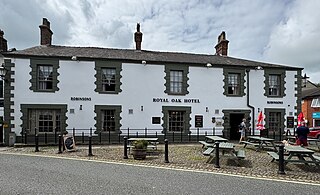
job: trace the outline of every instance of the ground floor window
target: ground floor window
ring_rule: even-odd
[[[169,106],[164,106],[162,107],[163,117],[163,123],[162,125],[166,132],[179,132],[188,133],[191,126],[190,123],[191,118],[190,117],[191,111],[191,107],[187,107]]]
[[[59,133],[66,130],[66,119],[67,105],[63,105],[55,104],[57,105],[37,104],[23,104],[21,105],[22,119],[22,130],[25,131],[30,134],[39,133],[55,133],[55,132]],[[36,129],[37,131],[34,130]]]
[[[316,127],[319,127],[320,125],[320,119],[315,119],[314,121],[314,125],[312,126]]]
[[[37,130],[39,133],[44,132],[42,133],[49,132],[53,132],[55,131],[60,132],[61,116],[61,110],[45,109],[31,109],[29,110],[28,111],[29,125],[29,129],[33,129],[37,128]]]
[[[272,131],[277,131],[279,130],[281,126],[280,127],[281,121],[281,112],[269,112],[269,129]]]
[[[115,131],[115,128],[116,124],[115,126],[116,121],[115,120],[115,116],[116,110],[112,109],[114,110],[101,110],[102,114],[101,112],[102,120],[102,127],[104,131]]]
[[[185,111],[169,111],[169,116],[168,121],[169,119],[169,130],[174,131],[176,131],[183,132],[185,128],[184,129],[185,119]]]
[[[284,132],[285,127],[284,122],[285,124],[285,109],[270,108],[266,108],[265,110],[265,114],[266,118],[265,117],[266,124],[265,126],[267,130],[268,134],[268,136],[273,136],[274,139],[280,139]]]
[[[111,131],[112,132],[116,132],[120,131],[121,123],[120,124],[121,119],[120,115],[121,111],[121,106],[119,105],[95,105],[95,109],[96,117],[95,116],[96,121],[96,125],[95,125],[97,130],[96,133],[101,132]]]

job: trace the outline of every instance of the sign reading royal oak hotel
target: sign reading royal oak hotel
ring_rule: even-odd
[[[159,102],[170,103],[168,102],[177,103],[200,103],[200,99],[194,98],[195,99],[190,98],[192,99],[188,98],[186,99],[174,98],[168,99],[170,98],[153,98],[153,102]]]

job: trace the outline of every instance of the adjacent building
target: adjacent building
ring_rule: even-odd
[[[301,112],[301,74],[302,68],[234,58],[228,56],[228,41],[224,32],[218,37],[218,42],[212,55],[170,52],[147,51],[142,49],[142,34],[138,23],[137,31],[134,35],[136,49],[118,49],[91,47],[76,47],[52,45],[52,32],[49,21],[44,18],[40,28],[40,45],[22,50],[7,50],[6,42],[1,33],[1,61],[6,72],[3,76],[4,84],[4,109],[3,132],[4,141],[8,144],[10,132],[14,132],[18,141],[21,133],[26,132],[31,135],[38,133],[54,134],[74,128],[88,131],[92,127],[94,136],[100,133],[109,133],[117,135],[135,134],[139,131],[158,135],[179,133],[183,135],[209,134],[214,133],[230,139],[239,139],[238,126],[243,118],[247,118],[250,134],[261,134],[255,128],[258,112],[262,111],[265,116],[264,123],[270,135],[279,135],[288,129],[293,130],[296,123],[297,113]]]

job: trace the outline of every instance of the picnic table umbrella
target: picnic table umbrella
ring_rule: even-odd
[[[265,128],[263,124],[263,115],[262,110],[260,113],[259,111],[257,122],[257,129],[260,130],[264,130]]]
[[[302,121],[306,120],[304,118],[303,112],[299,112],[301,113],[299,114],[297,119],[298,121],[297,127],[300,127],[302,122]]]

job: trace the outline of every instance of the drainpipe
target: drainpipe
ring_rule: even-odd
[[[250,87],[249,80],[249,75],[250,69],[246,69],[247,79],[247,106],[252,109],[252,127],[251,132],[252,130],[252,135],[255,135],[254,127],[255,123],[254,124],[255,118],[255,108],[251,105],[250,104],[250,98],[249,100],[250,92],[249,94],[250,90],[249,85]]]

